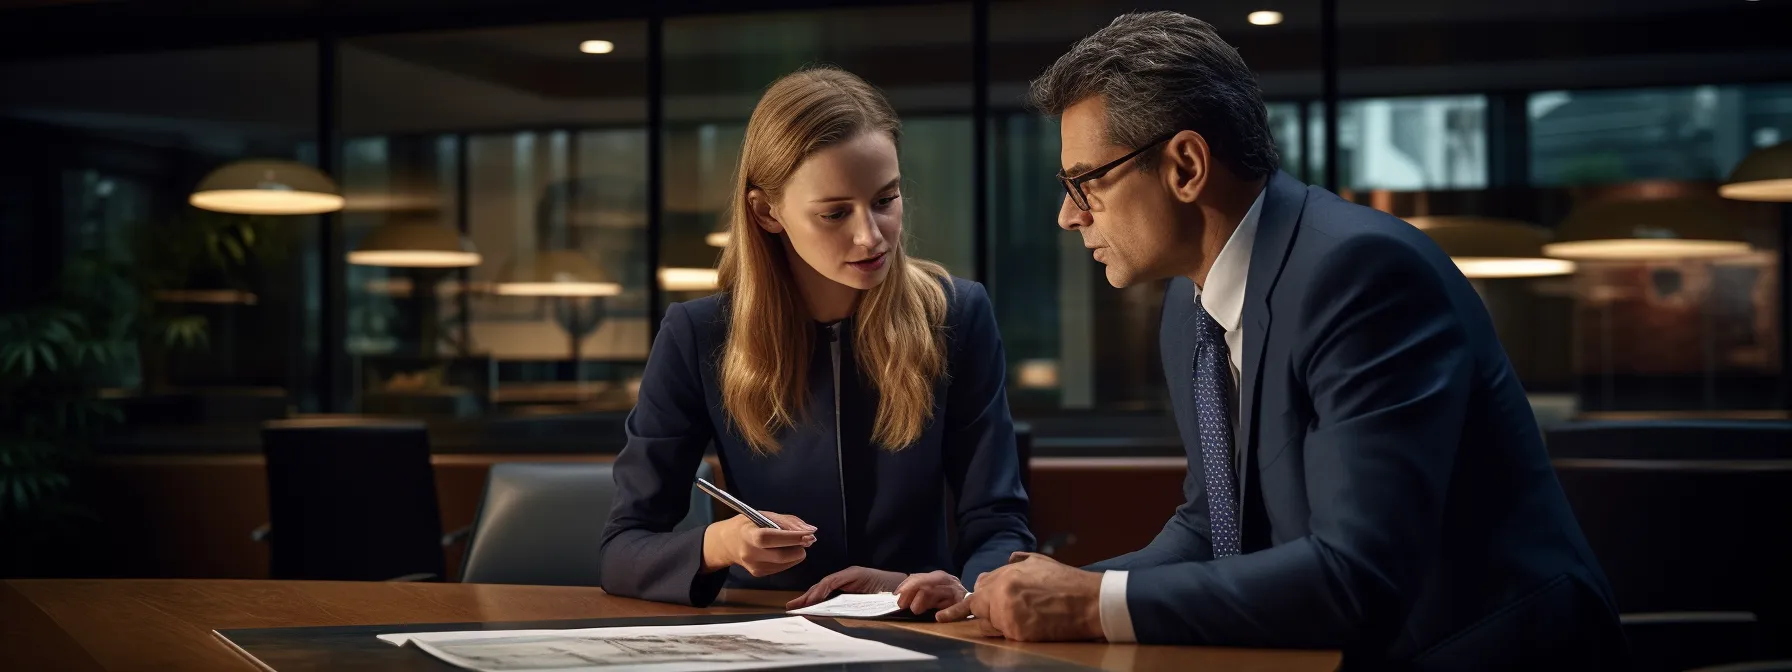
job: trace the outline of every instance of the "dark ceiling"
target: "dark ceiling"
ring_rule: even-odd
[[[0,53],[24,60],[0,69],[0,104],[16,115],[117,127],[124,122],[154,126],[189,118],[259,128],[312,129],[316,122],[318,34],[339,34],[340,124],[346,134],[642,122],[646,115],[646,24],[640,3],[549,3],[536,0],[238,0],[137,2],[114,0],[0,11]],[[1340,0],[1341,88],[1349,96],[1746,81],[1792,81],[1792,52],[1779,26],[1792,25],[1792,6],[1737,0]],[[871,8],[840,7],[847,3],[660,0],[653,6],[666,13],[664,78],[669,118],[741,117],[764,82],[815,59],[840,64],[885,88],[904,112],[969,109],[972,54],[970,3],[883,3]],[[993,2],[990,19],[992,102],[1017,105],[1022,87],[1070,44],[1134,2]],[[1276,27],[1246,25],[1235,1],[1159,3],[1210,19],[1258,72],[1270,98],[1318,97],[1321,66],[1316,0],[1275,0],[1288,21]],[[577,52],[584,39],[611,39],[617,51],[600,57]],[[833,7],[827,12],[704,13],[726,9]],[[638,17],[590,21],[603,12]]]

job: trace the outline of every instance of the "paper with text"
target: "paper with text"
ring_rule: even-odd
[[[857,618],[872,618],[889,615],[902,611],[897,602],[896,593],[882,592],[867,594],[843,594],[823,602],[787,612],[791,614],[813,616]]]
[[[751,670],[797,666],[935,660],[934,656],[845,635],[798,616],[727,624],[538,630],[437,632],[379,635],[380,640],[399,645],[408,643],[454,666],[484,672],[617,672],[624,669],[645,672],[696,672],[700,670]]]

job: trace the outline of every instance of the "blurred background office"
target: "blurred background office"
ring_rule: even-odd
[[[1075,237],[1057,230],[1057,126],[1024,106],[1026,84],[1074,42],[1125,10],[1171,8],[1210,21],[1258,73],[1285,172],[1426,228],[1477,283],[1547,434],[1564,480],[1613,580],[1660,571],[1628,553],[1665,540],[1636,536],[1645,516],[1673,518],[1705,550],[1679,570],[1714,574],[1697,595],[1631,599],[1625,611],[1729,613],[1712,628],[1754,643],[1787,597],[1712,568],[1783,560],[1787,542],[1744,544],[1785,526],[1792,445],[1786,265],[1792,153],[1792,4],[1773,0],[1404,0],[831,2],[664,0],[655,3],[423,0],[185,2],[13,0],[0,15],[0,498],[6,575],[267,577],[277,533],[249,534],[281,513],[275,447],[291,429],[406,428],[421,442],[431,515],[449,532],[474,521],[491,466],[515,462],[602,463],[623,445],[622,425],[665,306],[714,292],[721,217],[746,119],[762,87],[807,63],[837,63],[884,89],[903,118],[904,191],[912,251],[989,286],[1007,348],[1010,398],[1024,434],[1036,531],[1065,562],[1089,562],[1144,543],[1179,500],[1183,465],[1155,348],[1161,286],[1113,290]],[[1720,498],[1649,514],[1686,478]],[[448,533],[436,575],[458,577],[468,540]],[[1609,475],[1640,470],[1665,480],[1642,486]],[[333,471],[354,470],[359,452],[344,451]]]

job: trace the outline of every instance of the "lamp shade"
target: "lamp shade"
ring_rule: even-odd
[[[692,292],[713,291],[719,288],[719,269],[711,268],[666,267],[659,269],[659,277],[662,287],[667,291]]]
[[[296,215],[325,213],[342,209],[345,202],[333,181],[321,171],[309,165],[283,160],[258,159],[232,162],[213,171],[204,178],[189,197],[189,203],[198,208],[227,213],[261,215]]]
[[[556,250],[536,254],[532,258],[513,260],[501,270],[495,291],[499,295],[528,296],[597,297],[621,294],[622,287],[607,273],[578,252],[569,250]]]
[[[457,232],[435,224],[417,223],[389,223],[376,229],[365,236],[347,258],[351,264],[374,266],[426,268],[456,268],[477,266],[482,258],[474,249],[471,243]]]
[[[1782,143],[1753,151],[1736,166],[1726,183],[1719,187],[1719,193],[1724,197],[1738,200],[1792,202],[1792,141]]]
[[[1558,229],[1557,241],[1544,245],[1544,252],[1551,257],[1584,260],[1629,260],[1703,258],[1727,256],[1749,252],[1750,247],[1744,238],[1741,223],[1743,216],[1731,202],[1709,195],[1651,199],[1598,200],[1575,208]]]
[[[1503,278],[1548,276],[1572,273],[1576,267],[1573,261],[1545,257],[1541,248],[1551,237],[1547,229],[1515,220],[1469,216],[1419,216],[1406,218],[1409,222],[1426,233],[1449,255],[1467,278]]]

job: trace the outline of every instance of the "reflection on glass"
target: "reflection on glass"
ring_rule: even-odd
[[[200,204],[217,207],[215,190],[254,188],[242,178],[278,165],[276,180],[294,171],[318,178],[309,144],[316,129],[316,43],[288,42],[236,47],[22,61],[0,65],[0,145],[6,158],[0,208],[0,313],[26,304],[80,310],[88,323],[128,325],[118,356],[97,367],[102,385],[120,397],[181,395],[227,420],[257,421],[310,405],[310,364],[302,335],[317,327],[303,308],[313,301],[302,271],[316,217],[271,217],[201,210],[188,203],[200,187]],[[144,413],[153,422],[179,422],[178,414]],[[246,171],[245,159],[279,160]],[[202,401],[213,396],[237,397],[227,405]],[[78,295],[95,302],[88,308],[68,303]],[[314,181],[289,186],[324,188]]]
[[[1758,253],[1717,260],[1582,263],[1575,279],[1575,374],[1581,379],[1582,410],[1613,411],[1776,408],[1778,404],[1779,338],[1777,262],[1772,254]]]
[[[1772,145],[1792,135],[1792,85],[1749,85],[1581,91],[1541,91],[1528,95],[1532,182],[1541,186],[1623,182],[1644,179],[1720,180],[1751,150]]]
[[[1406,190],[1480,188],[1488,186],[1488,168],[1486,116],[1486,96],[1436,97],[1345,100],[1339,105],[1338,144],[1341,187],[1352,189],[1387,189]]]
[[[647,211],[645,22],[559,24],[464,31],[395,34],[349,40],[342,49],[344,189],[350,203],[342,222],[350,248],[398,223],[433,226],[432,231],[460,236],[482,259],[466,269],[440,272],[348,265],[348,333],[361,411],[462,415],[559,409],[624,410],[633,402],[627,388],[648,354],[647,299],[652,264],[645,258]]]
[[[780,76],[810,64],[829,63],[855,73],[883,91],[902,118],[901,156],[904,234],[911,255],[943,263],[954,274],[968,277],[974,274],[971,91],[971,11],[966,5],[921,6],[679,17],[665,22],[667,114],[659,271],[666,302],[690,300],[717,290],[715,267],[728,234],[719,231],[735,191],[734,173],[748,118],[763,89]]]

